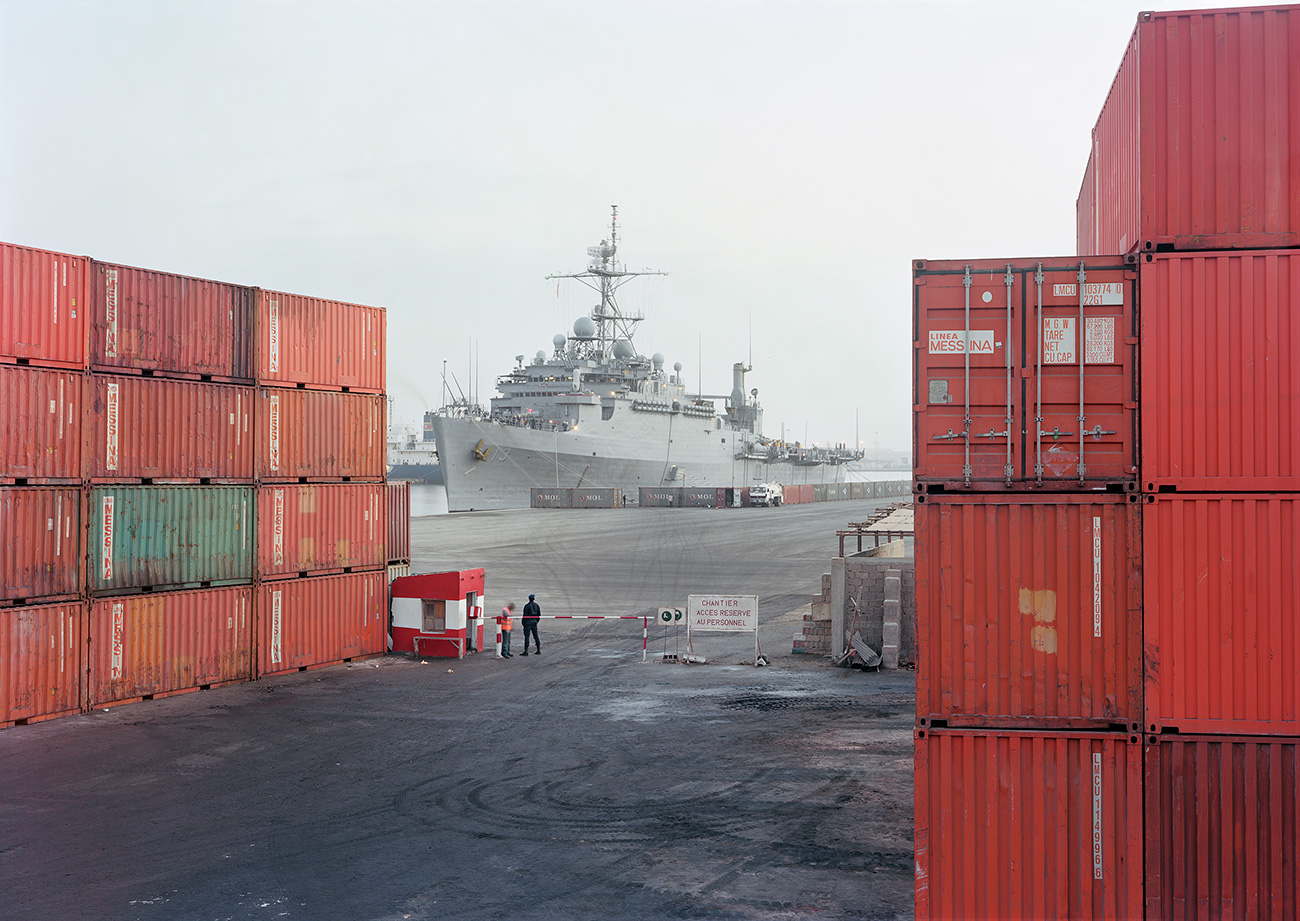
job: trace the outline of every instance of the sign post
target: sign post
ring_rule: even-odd
[[[688,652],[693,651],[691,640],[693,631],[752,633],[754,637],[755,665],[764,664],[759,646],[758,631],[758,597],[754,595],[710,595],[689,595],[687,610],[687,640]]]

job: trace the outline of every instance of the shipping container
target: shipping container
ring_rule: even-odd
[[[157,483],[252,482],[254,475],[253,413],[255,390],[246,386],[134,376],[90,374],[86,429],[91,439],[86,453],[88,476],[92,483],[146,480]]]
[[[811,486],[812,492],[812,501],[817,502],[823,502],[827,501],[827,488],[825,484],[814,484]]]
[[[387,544],[388,562],[409,562],[411,554],[410,482],[389,482],[386,486],[387,518]]]
[[[638,487],[638,503],[640,507],[680,507],[682,503],[682,487]]]
[[[86,606],[81,602],[32,606],[0,610],[0,727],[81,711],[85,695],[85,671],[84,666]]]
[[[1141,731],[1143,718],[1142,623],[1142,505],[1135,494],[1039,494],[1031,504],[1005,493],[956,496],[918,496],[915,505],[916,620],[920,654],[916,693],[918,725],[993,726],[1057,730],[1081,728]]]
[[[269,482],[305,482],[315,480],[383,480],[387,469],[385,431],[386,408],[384,395],[375,395],[260,387],[257,392],[256,425],[256,472],[261,480]]]
[[[622,488],[600,487],[577,487],[572,490],[572,508],[621,508],[623,504]]]
[[[1300,824],[1297,820],[1300,803],[1300,739],[1220,736],[1150,737],[1145,748],[1145,809],[1146,919],[1222,918],[1294,919],[1300,916]]]
[[[1243,494],[1210,496],[1148,495],[1144,508],[1144,622],[1147,729],[1155,733],[1163,731],[1300,735],[1300,495]]]
[[[1141,269],[1142,321],[1142,480],[1147,491],[1300,491],[1300,251],[1144,254]],[[1293,18],[1300,32],[1300,17]]]
[[[90,259],[0,242],[0,363],[15,363],[80,370],[87,368],[88,350],[88,306],[90,299]]]
[[[95,262],[93,268],[93,311],[91,327],[91,368],[118,373],[145,372],[196,379],[252,383],[253,288],[143,269]]]
[[[24,603],[42,599],[75,600],[82,594],[85,564],[83,536],[84,522],[83,510],[84,492],[78,487],[38,486],[34,487],[0,487],[0,604]]]
[[[1091,260],[1039,259],[914,262],[914,477],[918,491],[1138,488],[1137,257],[1099,257]]]
[[[251,674],[252,585],[189,591],[155,593],[97,600],[91,605],[89,631],[89,702],[92,707],[164,695],[249,679]]]
[[[1116,733],[1059,735],[1026,732],[917,730],[915,743],[914,834],[915,912],[916,919],[1130,919],[1142,917],[1143,874],[1142,753],[1141,736]]]
[[[264,583],[258,588],[256,621],[258,676],[298,670],[383,653],[387,647],[387,573],[382,571],[287,580]]]
[[[255,550],[253,524],[256,516],[254,490],[247,486],[102,486],[90,490],[90,584],[92,592],[109,593],[159,588],[204,587],[250,581],[253,577]]]
[[[5,364],[0,364],[0,475],[0,482],[23,485],[80,483],[82,479],[83,403],[87,376],[83,372]]]
[[[369,484],[289,484],[259,487],[258,494],[258,578],[269,579],[359,569],[384,569],[387,564],[387,504],[384,483]]]
[[[1300,10],[1295,5],[1185,12],[1142,12],[1092,134],[1092,228],[1080,222],[1079,252],[1085,254],[1165,249],[1300,247],[1300,135],[1291,105],[1300,95]]]
[[[530,493],[531,508],[572,508],[572,489],[560,487],[532,487]]]
[[[716,508],[717,500],[716,487],[683,487],[681,494],[681,505],[685,507],[702,508]]]
[[[385,385],[386,322],[384,309],[260,289],[256,291],[257,355],[257,383],[268,386],[350,390],[371,393],[383,393]]]
[[[848,483],[850,494],[849,498],[856,500],[871,498],[871,484],[866,482],[859,482]]]

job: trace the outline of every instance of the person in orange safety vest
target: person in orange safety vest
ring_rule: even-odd
[[[497,619],[501,637],[501,647],[500,656],[505,657],[512,657],[510,650],[510,644],[512,625],[512,613],[515,607],[513,602],[506,605]]]

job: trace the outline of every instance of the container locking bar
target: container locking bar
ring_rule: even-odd
[[[1006,405],[1005,422],[1006,430],[1003,434],[1007,437],[1006,456],[1004,470],[1005,480],[1008,487],[1012,485],[1014,469],[1012,461],[1012,446],[1011,433],[1014,424],[1012,400],[1013,386],[1013,367],[1012,344],[1013,340],[1012,303],[1012,291],[1014,280],[1012,265],[1008,263],[1004,279],[1007,302],[1007,333],[1004,348],[1006,359]],[[994,434],[991,428],[988,437],[993,438]]]
[[[1044,469],[1042,451],[1043,422],[1042,407],[1043,328],[1043,312],[1042,291],[1044,279],[1043,265],[1039,262],[1034,275],[1037,292],[1037,350],[1035,378],[1037,391],[1035,416],[1036,444],[1036,457],[1035,470],[1036,484],[1041,487]]]
[[[965,449],[963,470],[964,484],[968,488],[971,484],[972,470],[970,448],[970,361],[971,339],[970,306],[970,293],[972,278],[970,266],[966,264],[963,279],[965,310],[965,346],[963,350],[965,362],[965,385],[964,389],[965,411],[963,420],[965,443]]]
[[[1079,373],[1079,411],[1078,420],[1080,428],[1079,437],[1079,453],[1078,474],[1080,486],[1084,484],[1087,469],[1084,457],[1086,418],[1084,398],[1085,348],[1085,286],[1087,274],[1084,261],[1080,261],[1077,278],[1078,282],[1079,312],[1076,345]]]

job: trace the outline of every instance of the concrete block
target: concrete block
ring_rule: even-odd
[[[882,650],[882,660],[881,667],[885,669],[897,669],[899,666],[899,647],[895,645],[885,645]]]

